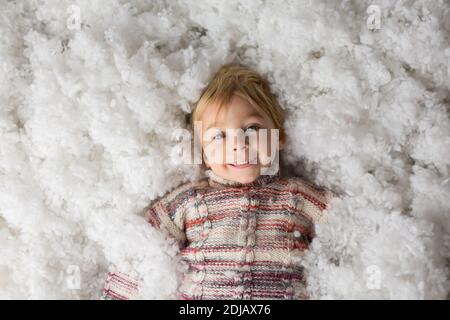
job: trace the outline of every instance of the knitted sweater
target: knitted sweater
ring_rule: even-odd
[[[184,184],[154,201],[146,212],[146,220],[157,228],[164,228],[180,245],[180,256],[189,264],[189,269],[185,275],[179,291],[181,299],[308,299],[303,269],[299,263],[315,233],[313,224],[325,221],[329,202],[334,195],[330,190],[321,190],[298,177],[282,178],[279,173],[272,175],[261,175],[255,181],[245,184],[224,179],[207,169],[207,179]],[[136,287],[131,279],[127,287]],[[109,275],[110,280],[115,275]],[[122,283],[126,283],[122,277]]]

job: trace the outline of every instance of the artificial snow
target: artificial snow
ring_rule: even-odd
[[[115,269],[142,277],[141,299],[173,299],[186,267],[177,254],[179,248],[167,235],[152,228],[143,218],[145,208],[155,199],[180,184],[203,177],[199,166],[185,165],[177,156],[179,141],[173,137],[176,130],[187,129],[186,116],[214,73],[224,63],[241,61],[266,76],[286,113],[287,145],[281,156],[285,173],[299,175],[340,195],[332,201],[328,221],[315,226],[317,235],[302,262],[307,271],[308,290],[312,299],[445,299],[449,291],[450,223],[450,40],[450,3],[444,0],[398,1],[210,1],[59,1],[0,1],[0,299],[97,299],[108,271]]]

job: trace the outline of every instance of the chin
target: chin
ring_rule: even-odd
[[[259,168],[254,168],[238,169],[230,168],[228,171],[228,176],[233,180],[237,181],[241,183],[250,183],[257,179],[259,177],[260,173]]]
[[[250,183],[256,180],[258,178],[257,176],[252,178],[246,179],[239,179],[241,178],[235,179],[235,180],[241,183],[248,184],[246,183]]]

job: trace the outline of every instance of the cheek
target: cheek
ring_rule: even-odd
[[[210,164],[210,169],[215,173],[221,176],[225,177],[229,175],[229,171],[226,165],[220,164]]]
[[[227,170],[227,166],[223,164],[214,164],[214,163],[210,165],[213,170],[217,172],[223,172]]]

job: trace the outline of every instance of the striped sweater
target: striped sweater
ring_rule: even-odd
[[[272,175],[262,175],[252,182],[245,184],[221,178],[212,171],[206,170],[207,178],[199,181],[186,183],[168,193],[163,197],[155,200],[146,212],[145,219],[155,227],[164,229],[179,242],[181,256],[190,266],[179,289],[180,299],[307,299],[306,284],[303,271],[300,262],[304,253],[315,234],[314,225],[319,222],[325,222],[329,202],[334,195],[330,190],[321,190],[298,177],[282,178],[279,173]],[[111,286],[116,282],[112,278],[118,277],[126,293],[120,294],[120,286],[116,286],[115,292],[109,287],[104,290],[103,298],[125,298],[130,295],[129,288],[136,288],[136,283],[122,274],[109,274],[107,283]]]

